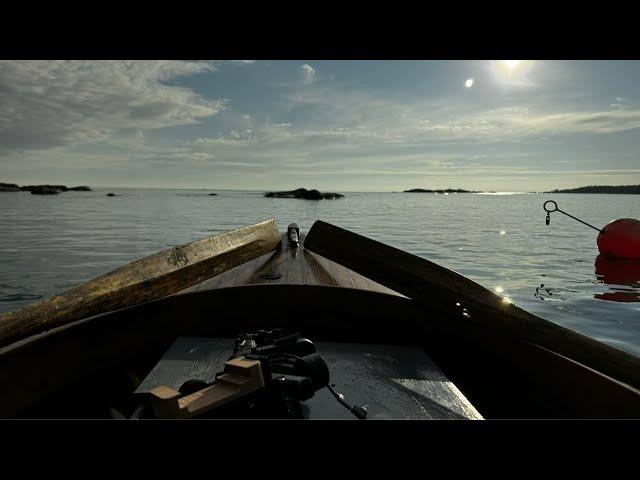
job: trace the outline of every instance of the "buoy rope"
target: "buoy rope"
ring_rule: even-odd
[[[599,232],[603,231],[602,230],[586,222],[559,209],[556,202],[552,200],[544,202],[543,209],[547,212],[546,219],[546,225],[549,225],[550,221],[550,213],[556,211],[560,212],[573,219]],[[553,204],[553,209],[548,209],[546,204],[551,204],[549,203]]]

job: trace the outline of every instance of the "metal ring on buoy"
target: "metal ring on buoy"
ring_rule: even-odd
[[[556,202],[552,200],[549,200],[544,203],[543,207],[546,212],[550,213],[558,210],[558,207]],[[553,210],[551,210],[547,209],[547,204],[549,204],[549,203],[553,204],[554,207]]]

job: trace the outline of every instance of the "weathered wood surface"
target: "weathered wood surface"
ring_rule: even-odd
[[[254,225],[198,240],[188,244],[171,248],[133,262],[63,293],[16,311],[9,312],[0,316],[0,345],[6,344],[34,333],[94,315],[161,298],[203,281],[274,250],[280,241],[280,236],[273,219]]]
[[[224,372],[218,376],[214,384],[188,395],[182,396],[179,391],[164,385],[157,387],[150,392],[152,407],[156,418],[192,418],[204,414],[210,410],[230,403],[237,399],[263,388],[265,384],[260,361],[240,357],[225,361]]]
[[[640,358],[614,348],[543,319],[509,303],[489,290],[465,277],[424,259],[321,221],[316,221],[305,240],[305,248],[341,264],[391,288],[429,308],[439,310],[443,314],[432,321],[443,320],[445,329],[454,323],[462,330],[467,325],[477,325],[489,335],[493,332],[531,343],[571,359],[628,385],[637,393],[640,386]]]
[[[372,291],[394,295],[402,295],[384,286],[368,279],[356,272],[305,249],[304,244],[305,234],[300,233],[300,247],[292,248],[287,241],[286,232],[281,235],[281,248],[262,256],[180,292],[184,293],[255,284],[275,284],[331,286]],[[271,271],[281,274],[280,278],[274,279],[265,279],[260,276]]]

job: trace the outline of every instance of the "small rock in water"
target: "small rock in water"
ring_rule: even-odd
[[[114,197],[119,196],[114,193],[109,193],[108,192],[107,197]]]
[[[210,193],[207,195],[212,196],[217,196],[217,193]]]

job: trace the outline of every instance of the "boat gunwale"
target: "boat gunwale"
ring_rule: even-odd
[[[68,323],[21,338],[11,343],[0,346],[0,358],[33,344],[35,342],[43,341],[61,333],[69,331],[75,328],[113,315],[145,308],[170,301],[176,297],[186,298],[216,295],[220,292],[235,291],[247,289],[262,290],[267,288],[272,289],[285,290],[308,289],[359,292],[359,294],[389,299],[389,301],[405,303],[413,307],[417,305],[413,300],[405,296],[392,294],[380,291],[332,285],[284,284],[255,283],[251,284],[237,285],[205,290],[183,291],[119,309],[104,312]]]

